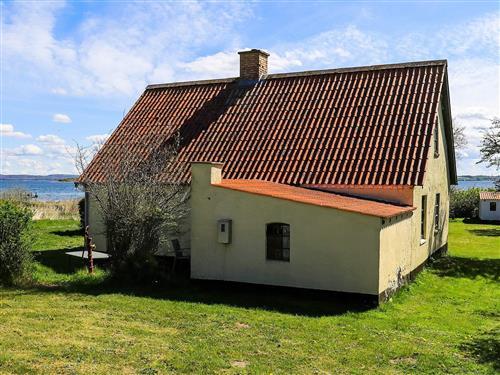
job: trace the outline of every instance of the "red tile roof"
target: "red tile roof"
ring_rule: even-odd
[[[500,192],[495,192],[483,191],[479,193],[480,195],[480,199],[491,200],[500,200]]]
[[[311,184],[318,185],[422,185],[433,128],[437,120],[438,107],[444,91],[447,97],[446,60],[287,74],[268,75],[253,84],[245,84],[236,78],[149,86],[137,101],[92,162],[81,179],[102,180],[109,166],[119,161],[125,151],[144,157],[177,132],[181,135],[182,143],[179,155],[179,166],[185,183],[190,181],[189,161],[224,162],[223,177],[231,179],[258,179],[293,185]],[[456,177],[453,148],[448,151],[452,184]],[[451,119],[446,133],[451,137]],[[445,116],[449,117],[449,104],[445,109]]]
[[[256,194],[308,204],[331,208],[373,216],[384,218],[388,218],[392,217],[415,210],[415,207],[399,205],[358,198],[297,187],[260,180],[222,180],[222,182],[217,184],[213,184],[213,186]]]

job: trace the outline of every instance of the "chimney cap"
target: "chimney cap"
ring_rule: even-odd
[[[242,54],[255,53],[259,53],[265,55],[267,57],[269,57],[271,55],[263,50],[259,49],[250,49],[252,50],[239,51],[238,54]]]

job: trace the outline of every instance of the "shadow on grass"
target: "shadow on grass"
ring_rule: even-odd
[[[465,218],[461,221],[466,224],[481,224],[492,225],[496,225],[500,224],[500,221],[495,221],[497,220],[491,221],[485,221],[480,219],[476,217],[477,218]]]
[[[53,250],[47,250],[36,252],[34,252],[34,257],[36,261],[45,266],[51,268],[55,272],[61,274],[72,274],[86,265],[86,262],[80,257],[66,255],[66,252],[82,251],[84,247],[72,247],[74,248],[69,248]],[[94,259],[94,263],[98,265],[102,264],[103,260]]]
[[[68,237],[81,236],[83,237],[84,234],[82,229],[79,228],[79,229],[68,230],[64,231],[54,231],[50,232],[50,233],[55,235]]]
[[[491,364],[496,371],[500,371],[500,330],[487,332],[469,342],[462,344],[460,348],[463,351],[474,358],[478,363],[487,364]]]
[[[252,308],[313,317],[337,315],[349,312],[357,312],[369,310],[375,306],[373,300],[370,296],[351,295],[329,292],[228,282],[193,280],[189,279],[189,265],[185,264],[177,268],[176,275],[169,280],[160,281],[147,285],[137,285],[128,280],[110,278],[108,274],[94,276],[77,274],[70,281],[54,285],[36,285],[26,288],[25,293],[55,292],[72,293],[78,293],[90,295],[119,294],[130,296],[151,298],[183,302],[201,303],[211,305],[221,304],[235,307]],[[57,273],[70,274],[82,269],[83,262],[77,258],[70,263],[69,257],[63,253],[69,250],[74,251],[82,248],[69,249],[39,252],[36,256],[37,261],[51,268]]]
[[[83,264],[83,260],[75,257],[71,257],[65,254],[66,252],[71,251],[82,251],[82,247],[77,247],[73,248],[70,248],[54,250],[49,250],[34,252],[34,256],[35,260],[45,266],[51,268],[54,272],[64,274],[73,274],[76,270],[81,268]]]
[[[184,280],[180,282],[176,281],[154,286],[143,286],[125,285],[121,282],[108,279],[98,283],[77,281],[77,283],[69,283],[64,286],[38,287],[36,291],[78,293],[91,295],[118,294],[136,297],[143,297],[180,302],[199,303],[210,305],[225,305],[243,308],[256,309],[313,317],[340,315],[350,312],[360,312],[367,311],[375,307],[373,301],[357,296],[308,290],[295,290],[291,288],[262,286],[221,282]]]
[[[498,281],[500,276],[500,259],[487,259],[467,258],[448,256],[447,257],[443,257],[436,260],[432,263],[432,268],[434,273],[440,276],[448,277],[467,278],[473,279],[480,276],[496,281]]]
[[[500,228],[498,229],[494,228],[496,229],[468,229],[467,231],[472,234],[478,236],[484,236],[493,237],[500,236]]]

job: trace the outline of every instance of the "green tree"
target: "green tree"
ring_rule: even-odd
[[[492,167],[496,169],[496,171],[500,171],[500,119],[495,117],[492,121],[491,127],[484,133],[480,149],[481,159],[478,163],[486,163],[488,167]],[[500,191],[500,177],[496,182],[496,189]]]
[[[0,200],[0,283],[5,284],[13,284],[27,276],[30,267],[32,263],[32,256],[30,250],[30,241],[29,230],[32,216],[32,212],[26,205],[16,202],[4,200]]]

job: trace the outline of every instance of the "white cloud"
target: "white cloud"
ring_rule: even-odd
[[[196,59],[190,62],[180,64],[180,67],[193,74],[193,77],[212,78],[216,78],[237,77],[239,74],[239,56],[236,50],[228,52],[219,52],[213,55],[205,56]]]
[[[299,67],[308,69],[314,69],[340,67],[350,65],[358,65],[382,63],[387,61],[388,51],[388,43],[383,36],[375,34],[370,34],[363,31],[356,26],[350,25],[346,27],[328,30],[317,35],[298,42],[279,45],[272,49],[270,60],[270,71],[284,71]]]
[[[61,37],[54,32],[56,22],[64,8],[64,3],[41,2],[37,3],[14,2],[4,6],[3,35],[5,79],[15,88],[22,81],[57,95],[124,96],[131,99],[148,83],[234,76],[238,75],[238,52],[242,45],[237,30],[238,23],[249,18],[251,5],[237,2],[211,3],[126,3],[122,8],[113,8],[113,18],[106,14],[87,17],[73,36]],[[500,58],[500,20],[498,14],[489,14],[462,24],[447,24],[445,18],[440,24],[424,33],[406,32],[393,36],[369,31],[361,23],[333,28],[301,40],[262,47],[271,53],[269,64],[271,72],[318,69],[436,58],[448,58],[450,87],[453,115],[465,125],[469,146],[465,151],[459,168],[484,170],[484,166],[476,166],[471,160],[477,158],[481,132],[489,123],[490,116],[499,116]],[[64,148],[38,140],[47,154],[61,153]],[[218,51],[198,58],[200,50]]]
[[[251,4],[237,2],[226,2],[214,4],[207,2],[174,3],[170,2],[125,3],[120,7],[113,7],[113,15],[106,14],[87,17],[80,25],[75,37],[60,38],[54,31],[58,15],[64,10],[64,3],[18,3],[6,4],[3,21],[5,60],[5,68],[11,77],[28,75],[33,84],[58,95],[134,95],[151,81],[163,82],[186,77],[184,73],[180,65],[194,57],[199,49],[226,47],[237,44],[238,35],[234,31],[234,25],[249,17]]]
[[[69,160],[73,161],[76,154],[76,147],[68,145],[64,139],[56,135],[47,134],[49,135],[40,135],[36,140],[42,144],[45,154],[56,159],[61,159]]]
[[[53,135],[50,134],[46,135],[42,135],[36,138],[38,139],[35,139],[39,142],[46,144],[53,145],[61,145],[65,144],[65,140],[60,137],[56,135]]]
[[[1,136],[17,138],[31,138],[31,135],[22,132],[16,131],[15,130],[13,125],[11,124],[0,124],[0,134]]]
[[[71,118],[67,115],[66,114],[62,114],[58,113],[53,115],[53,120],[54,122],[63,123],[70,123],[72,122]]]
[[[7,174],[34,174],[43,175],[60,173],[77,174],[76,170],[72,164],[52,160],[47,158],[39,157],[35,158],[31,157],[16,156],[4,161],[2,165],[2,173]]]
[[[16,155],[41,155],[43,154],[43,150],[38,146],[33,144],[27,144],[19,147],[15,149],[13,153]]]
[[[373,36],[362,31],[357,27],[352,25],[343,28],[330,30],[309,38],[292,43],[282,43],[269,50],[269,69],[271,73],[294,70],[330,68],[351,65],[358,65],[380,63],[386,61],[388,44],[381,36]],[[239,76],[239,56],[237,52],[245,48],[237,48],[229,51],[219,52],[212,55],[200,57],[189,62],[179,64],[179,67],[188,73],[187,80]]]
[[[55,87],[57,88],[50,89],[51,93],[58,95],[67,95],[68,93],[66,89],[59,87]]]
[[[110,134],[99,134],[95,135],[87,136],[86,139],[87,140],[93,143],[102,143],[106,141],[109,138]]]
[[[449,59],[460,58],[466,55],[475,56],[480,56],[486,53],[492,53],[498,56],[498,51],[500,47],[500,16],[494,13],[478,17],[468,22],[461,24],[451,25],[443,23],[438,28],[430,29],[425,33],[411,32],[403,35],[395,41],[395,50],[398,54],[406,59],[431,59],[436,58],[436,52],[441,56]]]

